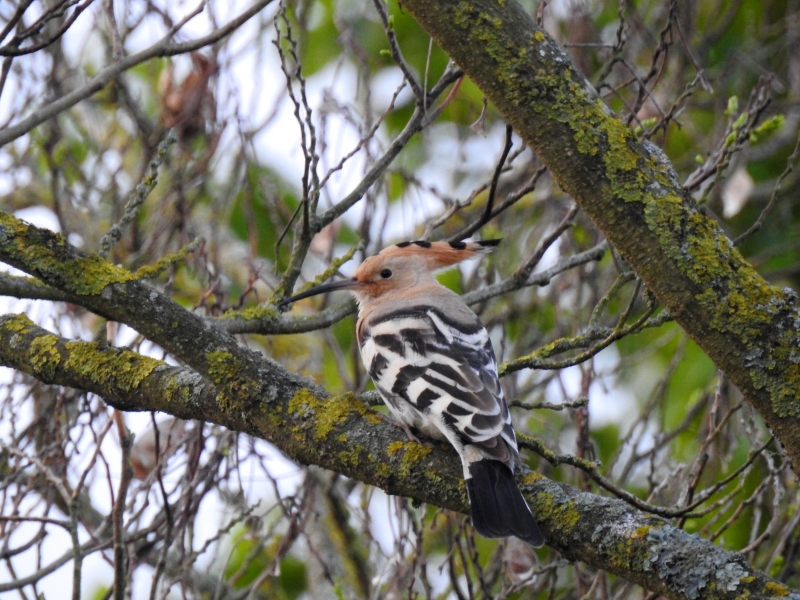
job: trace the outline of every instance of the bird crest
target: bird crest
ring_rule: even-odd
[[[393,257],[420,257],[424,258],[427,268],[432,271],[448,267],[460,262],[488,254],[500,243],[500,239],[493,240],[446,242],[442,241],[432,242],[422,240],[401,242],[384,249],[374,257],[386,258]]]
[[[487,254],[493,250],[500,240],[488,240],[473,242],[433,242],[425,241],[403,242],[386,248],[379,253],[366,259],[357,269],[349,289],[355,293],[357,300],[361,306],[370,299],[392,294],[415,293],[426,286],[438,286],[433,277],[434,272],[454,265],[460,262]]]
[[[435,282],[430,273],[456,264],[460,262],[488,254],[499,244],[501,239],[492,240],[451,242],[407,241],[387,247],[379,253],[368,258],[359,266],[353,278],[327,283],[285,299],[278,304],[279,309],[289,304],[314,295],[337,290],[349,290],[353,292],[360,305],[373,299],[396,291],[418,287],[422,281]]]

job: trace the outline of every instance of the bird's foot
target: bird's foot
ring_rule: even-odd
[[[412,432],[409,426],[405,423],[388,416],[381,413],[376,413],[379,418],[386,422],[403,430],[410,441],[414,442],[421,445],[426,445],[418,439]]]

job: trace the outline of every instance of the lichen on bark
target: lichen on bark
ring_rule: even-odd
[[[800,316],[794,293],[771,286],[746,262],[710,216],[702,211],[678,182],[678,177],[661,150],[649,142],[639,140],[633,130],[615,118],[565,53],[516,2],[411,0],[402,4],[491,100],[532,150],[536,152],[562,188],[572,196],[638,274],[656,298],[757,409],[785,447],[797,474],[800,470],[800,404],[796,393],[800,386]]]

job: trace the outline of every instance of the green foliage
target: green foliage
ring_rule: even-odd
[[[276,258],[276,245],[289,220],[299,204],[299,200],[285,183],[281,182],[273,172],[267,168],[248,164],[246,183],[235,199],[230,214],[230,228],[243,241],[255,240],[257,254],[274,262]],[[284,262],[279,264],[285,267],[289,252],[283,251],[281,258]]]
[[[597,460],[602,464],[608,464],[619,450],[620,434],[619,426],[615,424],[609,424],[602,427],[592,429],[591,436],[597,455]]]
[[[462,284],[462,279],[460,270],[456,269],[449,269],[442,272],[437,275],[437,280],[446,287],[459,294],[464,292]]]
[[[781,114],[770,117],[750,133],[750,143],[756,143],[762,141],[783,128],[785,124],[785,116]]]
[[[278,576],[278,583],[286,598],[291,599],[297,598],[307,589],[306,582],[306,568],[304,562],[293,556],[289,555],[280,562],[280,572]]]
[[[264,596],[278,600],[294,600],[307,590],[305,563],[293,556],[287,556],[280,559],[276,567],[275,563],[275,552],[281,545],[282,537],[271,538],[268,542],[251,532],[245,527],[240,527],[231,538],[232,549],[222,577],[236,589],[245,589],[259,579],[269,569],[276,575],[265,578],[258,589]]]
[[[111,589],[104,586],[99,586],[91,594],[89,598],[91,600],[102,600],[109,597]]]

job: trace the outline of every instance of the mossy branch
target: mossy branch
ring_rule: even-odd
[[[267,402],[253,396],[243,409],[228,396],[188,367],[174,366],[108,344],[66,340],[35,325],[24,315],[0,316],[0,365],[11,367],[47,383],[75,387],[96,393],[123,410],[164,411],[182,418],[207,420],[269,441],[300,464],[315,464],[385,490],[389,494],[400,495],[465,513],[467,504],[459,459],[450,447],[440,443],[432,447],[409,442],[397,428],[382,421],[352,394],[332,397],[301,388]],[[551,545],[570,560],[580,560],[671,598],[797,598],[794,592],[750,567],[741,554],[725,551],[695,535],[690,535],[657,517],[640,512],[621,500],[606,498],[528,472],[518,479]],[[239,383],[246,389],[256,389],[254,383],[243,380]]]
[[[747,263],[711,217],[706,215],[679,184],[676,173],[663,152],[649,141],[640,141],[632,129],[616,119],[566,53],[531,18],[517,2],[486,0],[404,0],[402,9],[410,13],[491,100],[525,142],[547,166],[561,187],[578,203],[640,277],[649,290],[753,405],[787,450],[797,475],[800,471],[800,403],[796,392],[800,387],[800,314],[793,291],[771,286]]]
[[[138,279],[154,279],[159,276],[170,268],[184,261],[188,255],[195,252],[201,244],[202,239],[195,239],[180,249],[178,252],[169,254],[161,258],[154,265],[145,265],[136,270],[134,276]]]
[[[106,318],[126,324],[177,357],[215,385],[228,398],[231,408],[239,407],[257,397],[263,402],[269,402],[278,397],[284,397],[306,387],[322,394],[322,389],[308,379],[285,371],[274,361],[253,350],[242,347],[231,334],[210,324],[199,316],[185,309],[171,299],[145,283],[136,279],[133,274],[94,255],[87,254],[71,245],[61,236],[50,231],[35,227],[0,211],[0,260],[24,271],[50,286],[78,297],[81,305]]]

